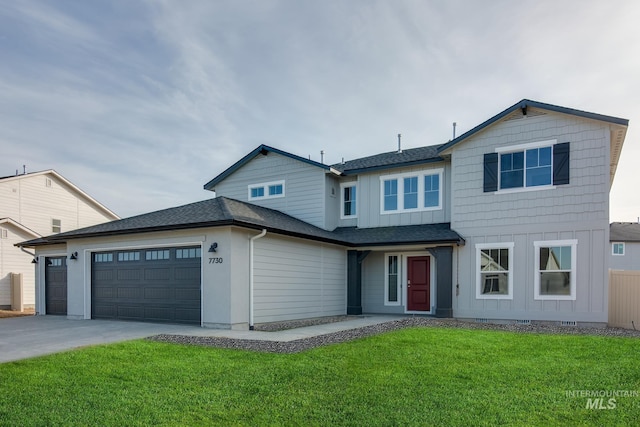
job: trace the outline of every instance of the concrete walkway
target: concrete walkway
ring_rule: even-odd
[[[406,317],[389,315],[369,315],[345,321],[274,332],[221,330],[179,325],[105,320],[70,320],[63,316],[35,316],[0,319],[0,363],[39,356],[87,346],[145,338],[153,335],[164,334],[224,337],[238,339],[265,340],[285,342],[388,322]]]

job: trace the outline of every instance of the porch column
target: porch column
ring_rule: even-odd
[[[361,266],[362,262],[366,256],[371,252],[369,251],[365,251],[349,250],[347,253],[347,315],[358,315],[362,314],[362,308],[361,287],[362,289]]]
[[[435,315],[439,318],[449,318],[453,317],[452,304],[453,282],[452,277],[452,256],[453,248],[449,246],[442,246],[428,249],[431,254],[435,257],[436,261],[436,310]]]

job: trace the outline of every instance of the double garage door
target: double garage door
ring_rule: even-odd
[[[182,247],[180,248],[155,248],[120,251],[96,252],[92,254],[92,268],[91,317],[95,319],[115,319],[160,322],[200,324],[201,320],[201,247]]]

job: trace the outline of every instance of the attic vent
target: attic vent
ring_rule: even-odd
[[[8,237],[8,233],[7,229],[1,228],[0,229],[0,238],[5,239],[9,238]]]
[[[46,179],[45,183],[46,187],[51,187],[52,185],[51,179],[47,178]]]
[[[528,108],[527,111],[527,116],[523,115],[521,110],[518,110],[507,116],[503,121],[509,121],[522,119],[526,117],[534,117],[543,115],[547,115],[544,111]]]
[[[577,321],[561,321],[561,326],[564,326],[573,327],[577,326]]]
[[[475,321],[477,323],[489,323],[488,319],[486,318],[476,318]]]
[[[522,325],[529,325],[531,324],[531,320],[527,320],[517,319],[519,320],[515,320],[515,324]]]

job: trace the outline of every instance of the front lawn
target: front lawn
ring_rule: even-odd
[[[636,425],[640,415],[640,340],[632,338],[522,334],[492,331],[439,328],[412,328],[296,354],[271,354],[160,343],[142,340],[90,348],[34,359],[0,365],[0,425],[355,425],[359,426],[416,425]],[[604,392],[603,401],[596,405],[586,392]],[[605,395],[625,390],[627,395]]]

